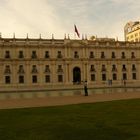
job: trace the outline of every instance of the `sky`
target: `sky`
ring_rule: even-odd
[[[123,30],[126,23],[130,21],[140,21],[140,0],[0,0],[0,31],[3,37],[13,37],[13,32],[17,38],[25,38],[28,32],[29,38],[39,38],[40,33],[43,38],[51,38],[52,34],[54,34],[54,38],[59,39],[63,39],[65,34],[69,34],[70,38],[74,38],[74,25],[75,23],[80,34],[87,34],[88,38],[93,35],[99,37],[106,37],[117,38],[117,36],[119,40],[124,40],[124,34]]]

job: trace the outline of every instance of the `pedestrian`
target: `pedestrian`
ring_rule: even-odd
[[[88,96],[88,90],[87,85],[87,81],[85,81],[84,88],[85,96]]]

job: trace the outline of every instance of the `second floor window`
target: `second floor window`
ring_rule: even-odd
[[[91,65],[90,71],[92,72],[96,72],[95,71],[94,65]]]
[[[63,72],[62,65],[58,65],[58,68],[57,72]]]
[[[46,51],[45,54],[45,58],[49,58],[50,56],[49,55],[49,51]]]
[[[49,65],[46,65],[45,68],[45,72],[50,72],[50,68]]]
[[[10,74],[11,73],[10,66],[8,65],[6,65],[4,73],[6,74]]]
[[[131,54],[131,58],[135,58],[135,55],[133,51]]]
[[[32,56],[30,56],[34,59],[38,57],[37,56],[36,51],[32,51]]]
[[[112,52],[112,58],[116,58],[115,53],[116,52]]]
[[[90,58],[94,58],[94,54],[91,50],[90,54]]]
[[[18,58],[24,58],[23,51],[19,51],[19,54]]]
[[[136,71],[136,67],[134,63],[132,66],[132,71]]]
[[[76,50],[74,53],[74,58],[79,58],[78,52]]]
[[[124,65],[122,65],[122,71],[126,71],[126,66]]]
[[[112,65],[112,71],[116,72],[117,70],[116,65]]]
[[[57,58],[62,58],[62,56],[61,51],[58,51]]]
[[[24,70],[23,65],[19,65],[19,68],[18,73],[23,74],[24,72]]]
[[[32,67],[32,73],[38,73],[37,67],[38,66],[34,65]]]
[[[105,58],[105,56],[104,52],[101,52],[101,58]]]
[[[106,70],[105,65],[102,65],[102,72],[105,72]]]
[[[6,51],[5,54],[5,58],[10,58],[10,51]]]
[[[121,58],[125,59],[123,58],[125,58],[125,53],[123,51],[122,54]]]

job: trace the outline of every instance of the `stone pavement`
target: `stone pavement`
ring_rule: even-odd
[[[12,99],[0,100],[0,109],[7,109],[20,108],[37,107],[50,106],[67,105],[73,104],[88,103],[100,102],[116,100],[133,99],[140,98],[140,92],[137,91],[137,92],[118,93],[111,93],[97,94],[93,94],[88,96],[80,95],[69,96],[51,97],[38,98],[24,99]]]

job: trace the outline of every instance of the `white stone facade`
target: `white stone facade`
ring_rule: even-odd
[[[1,38],[0,41],[0,88],[4,90],[5,89],[14,89],[18,88],[18,90],[23,89],[37,88],[41,89],[46,88],[53,88],[61,86],[62,87],[68,86],[77,85],[82,83],[82,81],[87,81],[90,87],[105,84],[109,81],[116,85],[122,84],[120,83],[125,80],[128,83],[138,84],[140,81],[140,43],[125,42],[113,41],[93,41],[85,39],[81,40],[76,40],[64,39],[60,40],[50,39],[29,39]]]

